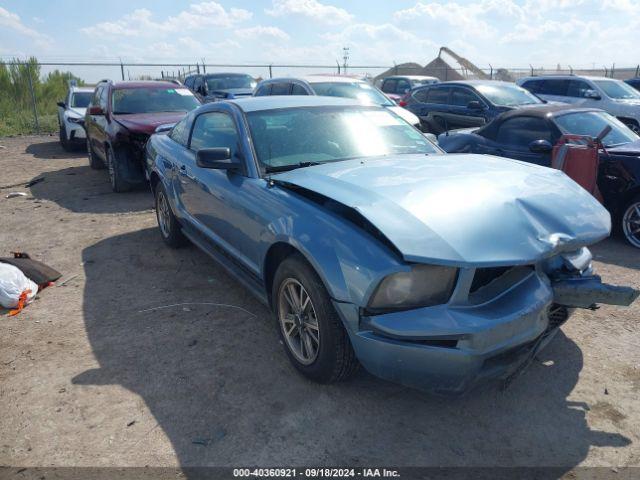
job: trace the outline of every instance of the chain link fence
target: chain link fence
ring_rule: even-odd
[[[607,67],[586,69],[529,67],[530,68],[488,67],[454,68],[445,63],[432,62],[424,67],[417,64],[387,65],[367,65],[313,64],[302,65],[268,64],[142,63],[99,62],[95,63],[75,62],[59,63],[39,62],[34,57],[25,61],[15,60],[0,63],[0,136],[35,133],[52,133],[58,131],[57,102],[63,100],[67,92],[69,81],[74,80],[79,86],[91,85],[104,78],[119,80],[150,80],[173,79],[184,80],[185,76],[194,73],[237,72],[247,73],[257,79],[312,74],[346,74],[363,78],[378,84],[382,78],[391,75],[425,75],[437,77],[442,81],[465,79],[487,79],[513,81],[526,76],[549,74],[567,74],[601,76],[624,79],[640,76],[640,65],[625,68]]]

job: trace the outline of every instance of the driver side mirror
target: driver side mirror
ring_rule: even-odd
[[[217,147],[215,148],[204,148],[197,151],[196,156],[196,163],[198,167],[210,169],[223,170],[241,170],[242,166],[240,162],[232,161],[230,148],[226,147]]]
[[[484,108],[483,107],[480,101],[474,100],[475,101],[471,101],[467,104],[467,108],[471,110],[481,110]]]
[[[587,89],[589,90],[585,90],[583,95],[585,99],[586,98],[587,98],[595,100],[600,100],[601,98],[600,94],[596,91],[592,89]]]
[[[57,104],[57,106],[62,107],[60,108],[66,109],[66,105],[64,101],[58,101]]]
[[[549,141],[543,139],[532,141],[529,145],[529,150],[533,153],[539,153],[543,154],[548,153],[552,151],[553,147]]]

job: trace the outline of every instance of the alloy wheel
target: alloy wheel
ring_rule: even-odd
[[[622,222],[623,231],[625,236],[630,243],[636,247],[640,248],[640,200],[631,203],[625,211]]]
[[[284,338],[290,351],[299,362],[305,365],[309,365],[315,361],[319,353],[320,341],[320,331],[316,312],[310,296],[302,284],[294,278],[288,278],[281,284],[278,295],[278,317]]]
[[[157,210],[157,214],[158,222],[162,235],[166,238],[168,238],[170,234],[170,212],[168,202],[163,192],[160,190],[158,193]]]

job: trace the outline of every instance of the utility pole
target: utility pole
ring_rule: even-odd
[[[347,72],[347,63],[349,59],[349,47],[343,47],[343,62],[344,60],[343,67],[343,71],[345,75]]]

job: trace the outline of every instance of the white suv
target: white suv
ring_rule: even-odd
[[[58,116],[60,143],[65,150],[71,149],[74,145],[83,146],[86,142],[86,136],[83,124],[85,115],[86,108],[90,101],[94,91],[94,87],[80,87],[70,84],[65,100],[57,102],[58,108]]]
[[[616,117],[637,133],[640,134],[640,92],[629,85],[619,80],[605,77],[593,77],[569,75],[563,76],[547,76],[529,77],[518,80],[518,84],[544,100],[564,102],[573,104],[577,106],[597,108],[604,110]]]

